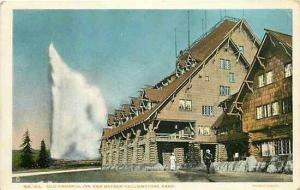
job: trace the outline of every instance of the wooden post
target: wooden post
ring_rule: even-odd
[[[120,162],[119,158],[120,144],[120,138],[116,140],[115,155],[115,164],[119,164]]]
[[[128,148],[128,142],[130,138],[131,135],[130,132],[128,134],[127,132],[126,139],[123,146],[124,148],[124,154],[123,163],[126,164],[128,163],[128,150],[129,146]]]
[[[112,157],[113,155],[113,140],[110,140],[109,145],[109,154],[108,161],[108,165],[112,165],[113,163]]]
[[[135,138],[133,142],[133,150],[132,163],[137,163],[138,151],[139,138],[141,130],[139,129],[138,129],[135,134],[136,134]]]
[[[102,165],[107,165],[107,140],[102,140],[102,142],[100,150],[102,161]]]

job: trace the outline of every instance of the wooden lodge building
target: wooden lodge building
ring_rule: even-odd
[[[239,143],[239,148],[235,150],[242,154],[246,152],[251,155],[255,156],[257,160],[264,161],[270,160],[272,156],[284,156],[292,155],[292,125],[293,121],[292,104],[292,36],[269,30],[266,31],[260,47],[241,86],[239,91],[234,95],[219,105],[224,108],[224,114],[239,125],[230,128],[229,120],[225,120],[221,121],[215,125],[217,136],[226,146],[229,153],[231,149],[230,144]],[[242,137],[239,142],[235,142],[237,137]],[[235,139],[227,134],[238,134],[242,135],[233,135]],[[248,146],[244,145],[248,141]],[[244,137],[247,133],[247,138]]]
[[[203,150],[210,149],[217,161],[227,157],[224,144],[218,142],[212,127],[223,113],[223,109],[217,106],[223,101],[233,94],[237,93],[247,74],[253,59],[260,45],[260,41],[251,29],[245,20],[226,18],[215,25],[212,29],[197,40],[190,47],[180,53],[177,59],[176,68],[174,72],[153,86],[142,89],[139,95],[131,99],[129,103],[123,105],[112,114],[108,114],[108,125],[111,127],[104,130],[100,149],[103,166],[136,164],[161,163],[164,167],[168,165],[171,153],[175,153],[178,164],[191,163],[198,164],[202,161]]]

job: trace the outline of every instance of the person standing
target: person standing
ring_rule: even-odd
[[[170,165],[170,170],[175,171],[176,169],[176,158],[174,153],[173,152],[169,159]]]
[[[209,149],[207,149],[204,155],[204,162],[206,166],[207,173],[210,173],[210,167],[212,160],[212,154],[211,154]]]

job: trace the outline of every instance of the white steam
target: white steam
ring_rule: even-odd
[[[73,70],[67,66],[51,43],[49,49],[50,62],[52,70],[51,76],[53,81],[52,90],[53,112],[52,125],[51,154],[52,158],[59,159],[70,159],[74,160],[89,159],[94,159],[99,158],[99,148],[101,135],[105,124],[106,108],[105,103],[98,88],[95,87],[88,84],[83,75]]]

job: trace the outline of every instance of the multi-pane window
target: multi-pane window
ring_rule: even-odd
[[[287,97],[289,98],[283,99],[282,104],[282,112],[284,113],[288,113],[292,112],[292,106],[293,108],[292,103],[292,97]]]
[[[209,116],[213,116],[214,114],[213,106],[208,106],[204,105],[206,106],[202,106],[202,115]]]
[[[229,81],[230,83],[234,83],[235,81],[235,73],[231,73],[230,71],[229,76]]]
[[[266,85],[273,83],[273,73],[274,72],[270,71],[266,73]]]
[[[279,115],[279,102],[274,102],[272,103],[267,104],[257,107],[256,110],[256,119],[260,119],[273,116]]]
[[[182,111],[191,111],[192,109],[192,101],[190,100],[180,99],[179,102],[179,110]]]
[[[272,104],[272,116],[279,115],[279,102],[275,102],[273,103]]]
[[[220,62],[220,69],[229,70],[230,70],[231,67],[230,62],[229,60],[225,59],[221,59]]]
[[[273,83],[274,81],[273,71],[269,71],[269,72],[262,74],[258,76],[258,87],[262,87],[269,84]]]
[[[270,141],[261,143],[261,152],[262,156],[268,156],[283,155],[287,155],[292,153],[292,144],[291,139],[280,139],[278,140]]]
[[[258,77],[258,87],[261,87],[265,85],[265,79],[264,74],[260,75]]]
[[[204,136],[209,135],[210,135],[210,127],[208,126],[200,126],[199,129],[199,134],[202,135],[206,135]]]
[[[292,65],[293,64],[289,63],[284,66],[284,70],[285,78],[292,76]]]
[[[239,47],[239,52],[242,54],[244,54],[244,46],[239,46],[238,49]]]
[[[220,89],[220,96],[226,96],[230,95],[230,87],[228,86],[222,86],[221,84]]]

